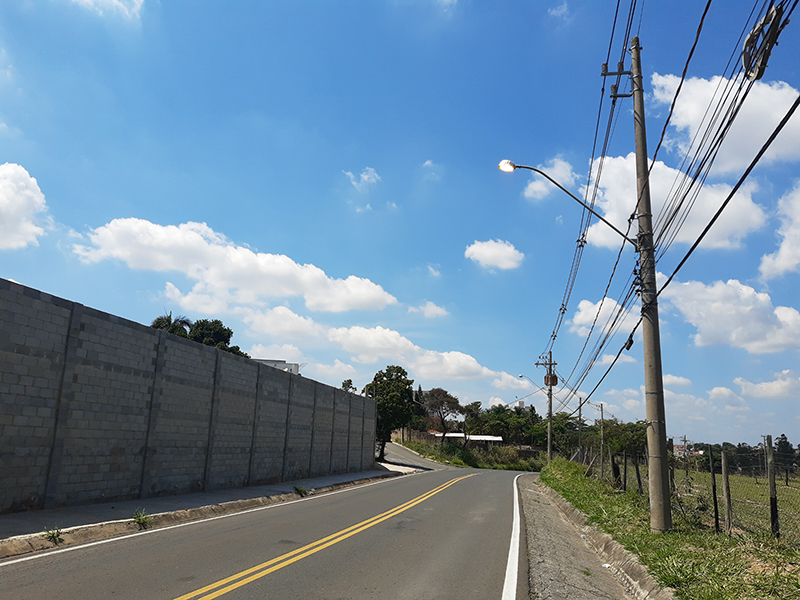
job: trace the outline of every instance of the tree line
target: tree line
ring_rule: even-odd
[[[435,388],[425,391],[413,388],[414,381],[401,366],[391,365],[375,374],[372,381],[366,384],[361,393],[376,400],[377,416],[376,440],[379,445],[379,460],[383,460],[386,442],[390,441],[392,432],[404,427],[420,431],[436,431],[442,433],[459,432],[469,435],[486,435],[501,436],[506,444],[536,448],[547,447],[547,419],[537,413],[535,407],[509,407],[501,404],[484,409],[479,401],[462,405],[458,398],[443,388]],[[647,425],[645,421],[624,422],[614,417],[589,421],[573,413],[559,412],[552,415],[552,440],[554,452],[570,458],[579,448],[593,448],[599,451],[602,442],[605,452],[619,454],[624,452],[633,457],[645,457],[647,450]],[[737,444],[725,443],[711,445],[716,457],[722,449],[726,451],[731,465],[742,469],[759,466],[758,448],[744,443]],[[800,445],[795,448],[784,434],[776,438],[774,445],[776,464],[788,468],[800,463]],[[342,388],[351,392],[358,392],[351,379],[342,382]],[[695,449],[707,449],[709,444],[695,444]],[[698,459],[708,461],[706,453]],[[693,451],[691,446],[685,451]]]

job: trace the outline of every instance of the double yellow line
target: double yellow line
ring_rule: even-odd
[[[405,511],[437,494],[458,482],[474,475],[474,473],[451,480],[413,499],[390,510],[288,553],[238,573],[185,595],[179,597],[174,600],[209,600],[216,598],[256,580],[346,539]]]

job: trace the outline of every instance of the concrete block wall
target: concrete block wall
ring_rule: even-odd
[[[372,468],[374,452],[375,406],[373,401],[209,347],[7,281],[0,278],[0,512],[254,485]]]

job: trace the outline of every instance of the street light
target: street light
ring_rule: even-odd
[[[634,246],[639,256],[639,271],[641,286],[643,350],[645,377],[645,396],[647,431],[650,510],[651,532],[670,531],[672,526],[662,367],[657,300],[655,262],[653,243],[652,214],[649,187],[649,178],[644,121],[644,107],[639,42],[638,37],[631,40],[632,63],[631,67],[636,147],[637,185],[638,196],[636,208],[639,230],[636,242],[596,212],[584,202],[540,169],[503,160],[498,166],[503,172],[512,172],[520,167],[534,171],[555,185]]]
[[[634,240],[630,238],[587,204],[564,187],[545,172],[537,168],[525,165],[518,165],[509,160],[502,160],[497,167],[504,172],[512,172],[516,169],[525,169],[533,171],[546,179],[579,203],[593,215],[610,227],[632,245],[638,251],[639,247],[638,243]]]

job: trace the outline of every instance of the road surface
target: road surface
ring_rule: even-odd
[[[238,514],[145,533],[0,563],[0,587],[3,598],[22,600],[57,597],[61,600],[126,599],[234,600],[274,598],[343,599],[499,599],[527,597],[527,563],[523,538],[518,558],[510,551],[516,490],[513,472],[444,468],[391,445],[389,459],[430,471]]]

